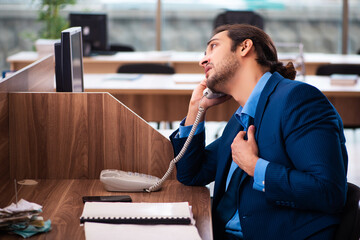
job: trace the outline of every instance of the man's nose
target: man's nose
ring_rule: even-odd
[[[199,65],[204,68],[205,68],[205,65],[209,62],[209,58],[208,55],[204,55],[204,57],[200,60]]]

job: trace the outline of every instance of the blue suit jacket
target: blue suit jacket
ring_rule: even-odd
[[[255,135],[258,146],[260,157],[270,162],[266,170],[265,181],[265,192],[252,189],[253,179],[244,172],[243,177],[239,184],[238,208],[244,239],[303,239],[329,226],[339,223],[339,213],[344,205],[346,199],[347,185],[346,175],[347,171],[347,154],[341,118],[325,96],[316,88],[304,83],[283,78],[279,73],[275,72],[269,80],[260,96],[255,116]],[[214,211],[224,193],[227,175],[232,160],[231,149],[231,144],[239,131],[243,129],[233,115],[225,128],[221,137],[205,147],[205,134],[201,133],[194,137],[185,155],[177,164],[177,179],[185,185],[205,185],[215,180],[213,204],[213,225],[215,238],[221,239],[224,231],[224,223],[220,223],[214,216]],[[176,130],[170,138],[173,144],[175,155],[179,152],[186,139],[182,138],[175,138]]]

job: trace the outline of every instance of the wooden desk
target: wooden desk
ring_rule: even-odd
[[[116,73],[119,66],[128,63],[157,63],[168,64],[174,67],[175,71],[178,73],[202,73],[205,71],[198,65],[199,61],[203,55],[203,53],[197,52],[169,52],[165,51],[161,52],[152,51],[148,52],[118,52],[116,55],[83,57],[84,73]],[[39,59],[37,52],[20,52],[7,58],[7,60],[10,64],[10,69],[15,71],[20,69]]]
[[[204,187],[193,187],[185,186],[175,180],[167,180],[161,191],[150,193],[114,193],[108,192],[103,188],[102,183],[98,180],[51,180],[39,180],[38,184],[34,186],[18,186],[19,199],[23,198],[28,201],[37,203],[43,206],[43,214],[44,220],[50,219],[52,230],[47,233],[35,235],[30,239],[85,239],[84,229],[80,224],[79,219],[83,209],[82,196],[87,195],[112,195],[123,194],[130,195],[134,202],[179,202],[186,201],[193,206],[192,210],[196,221],[196,226],[202,239],[212,239],[212,227],[209,190]],[[13,181],[9,181],[0,186],[0,208],[4,207],[15,201]],[[0,234],[0,239],[23,239],[19,235]]]
[[[140,116],[147,121],[177,121],[183,119],[186,115],[189,101],[193,90],[196,85],[204,76],[203,74],[185,74],[163,75],[148,74],[140,75],[134,74],[133,76],[141,76],[134,80],[126,80],[126,76],[132,76],[129,74],[86,74],[84,78],[85,92],[108,92],[119,100]],[[238,107],[236,102],[232,100],[224,104],[210,109],[206,115],[207,120],[218,121],[227,121]],[[184,84],[176,83],[176,81],[184,81],[182,80],[193,82],[193,83]]]
[[[167,171],[169,162],[173,157],[173,151],[170,141],[108,93],[54,93],[54,62],[52,56],[48,56],[4,79],[0,84],[0,208],[5,207],[14,201],[14,192],[13,179],[42,179],[37,186],[18,186],[19,197],[43,205],[43,218],[52,220],[52,228],[51,232],[33,237],[37,239],[84,239],[84,231],[79,225],[79,219],[83,206],[81,197],[85,195],[113,195],[113,193],[106,192],[98,179],[102,169],[117,169],[161,176]],[[187,187],[175,181],[175,170],[161,191],[152,193],[129,193],[135,202],[162,202],[187,201],[191,204],[200,234],[205,239],[212,239],[212,233],[209,190],[204,187]],[[1,234],[0,239],[23,239],[19,237]]]
[[[203,52],[187,52],[165,51],[163,52],[152,51],[148,52],[120,52],[111,56],[103,56],[85,57],[83,62],[84,64],[84,73],[116,73],[118,67],[125,63],[167,63],[175,68],[176,73],[203,73],[204,71],[199,65],[199,61],[203,55]],[[324,53],[304,53],[304,58],[306,75],[314,75],[318,66],[330,63],[337,63],[360,64],[360,55],[322,54]],[[38,59],[38,54],[35,52],[20,52],[7,58],[7,60],[10,64],[10,70],[18,70],[24,67]],[[287,60],[295,54],[279,53],[279,60]]]
[[[358,80],[357,84],[348,86],[340,85],[334,85],[330,83],[330,77],[326,76],[317,76],[311,75],[313,76],[306,76],[304,80],[304,82],[305,82],[316,87],[322,91],[328,98],[335,97],[360,97],[360,80]]]
[[[304,53],[304,58],[306,75],[315,75],[318,67],[325,64],[360,64],[360,55],[354,54],[345,55],[339,54],[334,54],[314,53]]]
[[[196,85],[204,76],[203,74],[185,74],[163,75],[139,75],[97,74],[85,74],[85,90],[89,92],[101,92],[105,91],[110,93],[147,121],[175,121],[180,120],[186,116],[188,104],[191,96],[192,91]],[[304,81],[315,86],[325,94],[339,112],[346,126],[360,126],[360,81],[354,86],[337,86],[331,85],[329,77],[317,76],[306,76]],[[238,107],[235,101],[231,100],[228,102],[212,108],[207,112],[206,120],[217,121],[228,121]],[[134,80],[125,80],[133,78],[133,76],[139,76],[139,78]]]

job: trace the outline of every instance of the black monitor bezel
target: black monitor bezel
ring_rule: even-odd
[[[61,33],[61,48],[62,70],[62,87],[58,88],[65,92],[84,92],[83,68],[83,58],[82,35],[82,31],[81,27],[73,27],[63,30]],[[80,57],[80,70],[81,80],[80,78],[81,84],[81,89],[77,89],[74,87],[76,83],[74,79],[74,66],[72,53],[73,49],[79,51]],[[72,45],[72,39],[79,36],[79,49],[74,49]]]

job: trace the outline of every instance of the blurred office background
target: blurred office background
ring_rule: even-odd
[[[75,5],[69,5],[61,10],[61,15],[67,17],[69,13],[74,11],[101,12],[108,13],[109,44],[125,44],[133,46],[136,51],[150,51],[155,50],[172,51],[203,51],[206,43],[210,36],[216,16],[226,10],[238,10],[253,11],[261,16],[264,20],[264,29],[272,37],[275,42],[291,42],[302,43],[304,47],[304,52],[333,53],[340,53],[357,54],[360,48],[360,0],[304,0],[300,1],[286,0],[225,0],[221,1],[213,0],[118,0],[77,0]],[[0,0],[0,72],[9,69],[9,65],[6,61],[7,57],[21,51],[27,51],[34,50],[34,40],[44,23],[37,21],[39,0]],[[161,12],[161,27],[157,29],[157,18]],[[346,15],[344,19],[344,3]],[[279,48],[279,52],[286,51]],[[346,17],[345,26],[343,21]]]
[[[264,21],[264,29],[276,43],[302,43],[304,52],[311,53],[358,54],[360,49],[360,0],[303,0],[299,1],[287,0],[145,0],[76,0],[76,5],[69,5],[60,11],[61,15],[67,18],[70,12],[97,12],[106,13],[108,18],[108,36],[110,44],[121,44],[133,46],[136,51],[152,51],[156,50],[169,51],[204,51],[207,42],[212,32],[215,18],[226,10],[253,11],[262,17]],[[10,68],[6,58],[19,52],[35,50],[34,41],[39,37],[38,32],[44,27],[44,23],[38,21],[38,9],[40,0],[0,0],[0,73]],[[360,185],[360,164],[356,161],[359,155],[360,129],[345,129],[349,154],[349,181]],[[223,127],[225,123],[207,123],[207,130],[212,134],[207,134],[209,143],[220,134],[219,125]],[[165,134],[166,137],[173,129],[169,129]],[[288,49],[279,49],[280,53]],[[172,125],[177,128],[178,123]],[[155,128],[157,123],[153,123]]]

